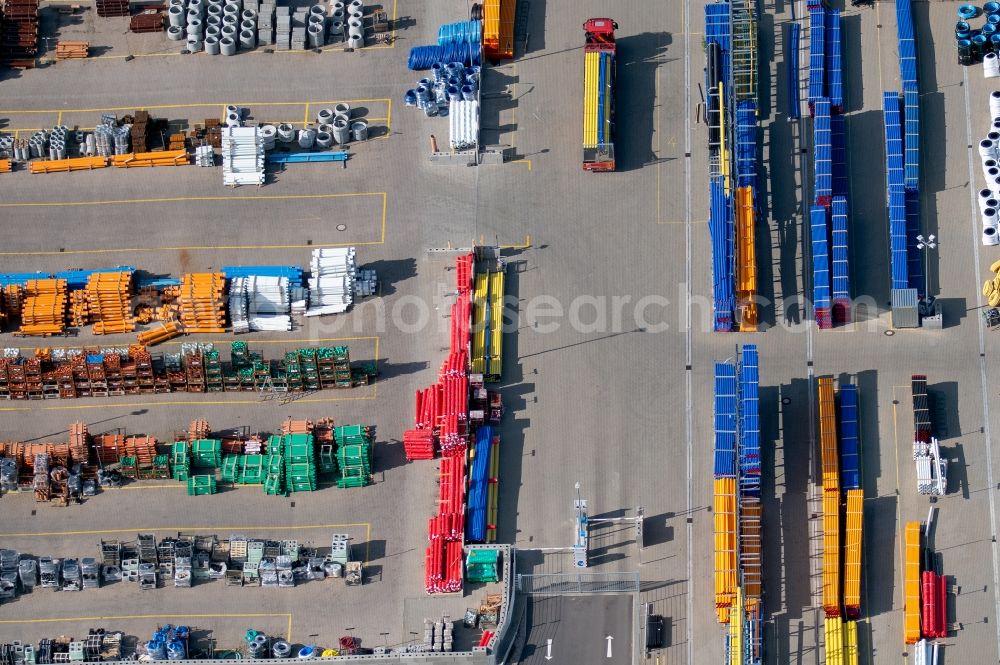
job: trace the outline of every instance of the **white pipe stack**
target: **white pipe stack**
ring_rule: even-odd
[[[352,305],[357,271],[355,247],[345,248],[320,248],[313,250],[310,267],[312,272],[309,281],[309,307],[306,312],[306,317],[345,312]]]
[[[991,78],[1000,77],[1000,58],[998,58],[996,53],[991,52],[984,55],[983,68],[984,78]]]
[[[1000,117],[1000,91],[992,91],[989,99],[990,117],[995,118]]]
[[[265,177],[264,170],[264,143],[257,127],[224,127],[222,135],[223,173],[225,185],[263,185]]]

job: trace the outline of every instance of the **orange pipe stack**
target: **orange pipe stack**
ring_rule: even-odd
[[[180,310],[180,319],[187,333],[225,333],[225,302],[223,298],[225,279],[223,273],[192,273],[183,275],[178,301]]]
[[[40,280],[28,280],[25,285],[25,295],[21,308],[21,326],[19,331],[20,335],[45,336],[64,333],[67,304],[66,281],[54,279],[42,279]]]
[[[12,169],[11,161],[9,159],[0,160],[0,173],[11,173]]]
[[[98,335],[132,332],[136,326],[131,311],[132,281],[132,272],[106,272],[91,274],[88,279],[86,290],[89,314],[94,323],[93,332]]]
[[[112,157],[112,165],[118,168],[126,168],[186,165],[190,163],[190,157],[185,149],[177,150],[116,155]]]
[[[145,346],[152,346],[168,340],[181,334],[184,331],[179,323],[173,321],[161,325],[153,329],[141,332],[137,336],[138,343]]]
[[[836,416],[832,377],[820,377],[818,381],[822,483],[823,489],[822,505],[823,509],[823,605],[827,617],[839,617],[841,596],[840,585],[841,578],[840,559],[841,554],[839,462],[837,445]]]
[[[857,619],[860,613],[861,556],[862,552],[863,508],[863,490],[859,489],[847,490],[846,505],[846,525],[844,549],[844,600],[845,610],[849,618]]]
[[[60,40],[57,44],[56,51],[57,60],[74,59],[86,59],[89,55],[90,42],[78,41],[64,41]]]
[[[29,165],[30,173],[35,174],[66,172],[104,168],[108,167],[108,159],[104,157],[83,157],[69,159],[32,161]]]
[[[908,522],[905,527],[904,593],[904,638],[906,644],[914,644],[921,639],[921,606],[920,602],[921,580],[921,552],[920,548],[921,532],[921,526],[919,522]]]
[[[492,59],[512,59],[514,55],[514,26],[516,7],[516,0],[485,0],[483,4],[483,49],[486,56]]]
[[[70,425],[69,438],[68,444],[70,456],[73,461],[84,465],[88,463],[89,459],[89,433],[87,424],[84,422],[75,422]]]
[[[725,624],[729,621],[730,610],[736,597],[737,587],[736,480],[735,478],[716,478],[714,482],[714,504],[713,508],[715,548],[715,601],[719,622]]]

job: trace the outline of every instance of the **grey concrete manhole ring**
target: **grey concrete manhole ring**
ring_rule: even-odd
[[[346,224],[341,223],[336,226],[336,230],[341,231],[345,231],[347,227]]]

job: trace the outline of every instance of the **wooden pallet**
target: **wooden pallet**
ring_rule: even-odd
[[[56,54],[57,60],[76,59],[83,59],[89,57],[89,50],[90,46],[89,42],[79,41],[61,41],[57,43]]]

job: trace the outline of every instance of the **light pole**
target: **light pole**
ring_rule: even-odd
[[[925,239],[923,235],[916,235],[917,244],[916,248],[921,251],[924,257],[925,287],[925,299],[930,299],[929,253],[937,247],[937,239],[935,235],[931,234]]]

